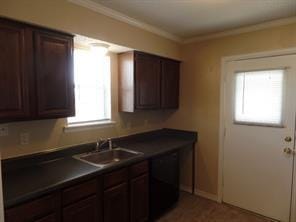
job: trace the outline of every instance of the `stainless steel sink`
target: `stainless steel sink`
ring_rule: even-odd
[[[110,165],[126,160],[131,159],[140,155],[143,155],[143,153],[137,152],[123,148],[116,148],[114,149],[105,151],[88,153],[81,154],[73,156],[74,158],[87,163],[98,167],[102,167]]]

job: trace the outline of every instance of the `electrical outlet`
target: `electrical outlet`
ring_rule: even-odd
[[[8,127],[3,127],[5,126],[1,127],[0,128],[0,137],[8,136]]]
[[[21,134],[20,132],[20,144],[23,145],[28,145],[30,140],[30,133],[26,132],[22,132]]]

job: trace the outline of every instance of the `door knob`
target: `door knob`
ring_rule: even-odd
[[[289,154],[293,154],[294,156],[295,152],[295,151],[290,148],[284,148],[284,151],[285,153],[291,155]]]
[[[291,142],[292,140],[293,139],[289,136],[285,137],[285,139],[286,142]]]

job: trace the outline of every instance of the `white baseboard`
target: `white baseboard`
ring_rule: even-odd
[[[207,192],[195,189],[195,193],[194,194],[201,197],[217,202],[220,202],[218,196]],[[192,192],[192,188],[189,186],[184,185],[180,185],[180,190],[183,191],[190,193]]]
[[[211,200],[217,202],[219,202],[219,199],[217,195],[213,194],[203,191],[199,190],[195,190],[195,195]]]
[[[184,185],[180,185],[180,190],[183,191],[190,193],[192,193],[192,188],[189,186]]]

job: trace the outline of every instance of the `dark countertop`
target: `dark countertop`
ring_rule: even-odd
[[[147,159],[181,148],[192,147],[192,144],[196,142],[197,138],[197,133],[192,132],[167,129],[154,131],[120,138],[113,138],[115,142],[118,146],[143,153],[143,155],[103,168],[99,168],[72,158],[72,155],[89,151],[94,148],[94,144],[89,144],[81,145],[58,151],[5,160],[3,162],[3,186],[4,204],[5,208],[9,208],[48,193],[52,191],[60,189],[76,183],[122,167],[127,166],[133,163]]]

